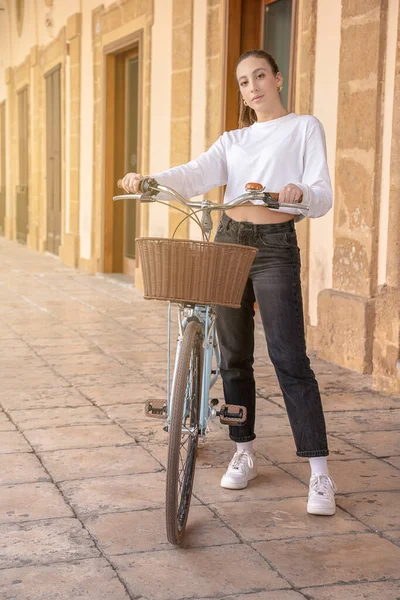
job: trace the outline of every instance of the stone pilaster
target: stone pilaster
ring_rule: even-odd
[[[15,187],[17,184],[16,176],[17,170],[17,112],[14,82],[14,70],[9,66],[5,72],[5,81],[7,88],[7,120],[6,153],[10,169],[9,174],[6,173],[6,213],[4,221],[5,235],[8,239],[15,239]]]
[[[206,84],[206,110],[205,133],[205,141],[206,149],[210,147],[218,138],[224,130],[225,114],[225,91],[224,86],[225,78],[225,68],[226,2],[223,0],[207,0],[207,29],[206,60],[207,69]],[[222,188],[218,188],[207,193],[207,198],[216,202],[222,202]]]
[[[40,193],[40,134],[39,112],[40,96],[39,89],[41,82],[41,71],[39,63],[39,59],[38,46],[33,46],[30,52],[30,80],[32,92],[30,96],[31,104],[30,111],[31,145],[30,143],[31,150],[29,158],[30,175],[29,198],[30,215],[29,232],[27,242],[29,247],[35,250],[39,250]]]
[[[298,8],[297,33],[297,44],[295,90],[295,112],[299,114],[313,114],[313,108],[316,34],[317,14],[317,0],[300,0]],[[296,228],[301,255],[302,270],[301,270],[304,317],[306,327],[309,323],[309,290],[310,236],[310,225],[308,219],[303,219]]]
[[[377,389],[396,394],[400,394],[400,172],[399,168],[400,162],[400,10],[399,12],[394,94],[391,153],[389,205],[386,276],[386,284],[378,289],[376,304],[375,326],[373,348],[373,385]]]
[[[190,162],[191,142],[191,113],[192,79],[193,14],[193,0],[173,0],[172,23],[172,88],[171,107],[171,132],[170,165],[174,166]],[[187,219],[179,226],[184,216],[181,212],[172,209],[169,213],[169,236],[173,235],[177,226],[176,238],[187,238],[189,233],[189,219]],[[180,204],[174,203],[177,207],[182,208]]]
[[[69,179],[69,197],[65,199],[69,204],[69,225],[64,233],[63,245],[60,251],[64,263],[74,267],[78,266],[80,247],[79,229],[80,169],[80,108],[81,86],[81,13],[76,13],[67,19],[66,36],[69,47],[69,56],[70,88],[68,97],[70,116],[69,149],[69,171],[66,175]]]
[[[370,0],[366,2],[342,0],[342,13],[339,82],[334,230],[333,289],[323,291],[319,296],[317,346],[321,357],[360,372],[372,372],[372,351],[377,280],[382,124],[382,106],[384,67],[384,56],[386,45],[386,0]]]

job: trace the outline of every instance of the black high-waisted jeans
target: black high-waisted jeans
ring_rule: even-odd
[[[247,442],[256,438],[254,431],[256,398],[253,370],[254,354],[254,302],[257,301],[266,337],[269,355],[275,369],[282,392],[297,449],[297,456],[308,457],[328,456],[328,450],[324,417],[318,385],[306,353],[300,275],[300,259],[294,221],[259,225],[248,222],[237,222],[223,213],[215,238],[216,242],[250,245],[259,249],[251,269],[240,308],[217,307],[217,329],[221,350],[221,372],[226,403],[247,406],[247,422],[241,426],[230,426],[230,438],[237,442]]]

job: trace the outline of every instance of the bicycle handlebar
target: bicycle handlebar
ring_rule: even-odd
[[[297,203],[280,203],[278,200],[280,194],[273,192],[266,192],[261,184],[257,183],[249,183],[245,185],[246,192],[236,198],[231,202],[223,204],[215,203],[208,200],[198,202],[188,201],[172,188],[160,184],[154,179],[150,177],[144,177],[139,184],[139,189],[141,193],[135,194],[127,194],[113,197],[113,200],[136,199],[142,202],[152,202],[157,201],[155,196],[161,191],[169,194],[171,198],[166,200],[177,200],[186,206],[197,208],[202,208],[224,210],[228,208],[238,206],[248,201],[255,200],[262,200],[265,207],[279,210],[281,208],[297,208],[303,211],[308,211],[310,208],[302,203],[303,196],[301,196]],[[122,179],[118,179],[117,188],[123,189],[122,183]]]

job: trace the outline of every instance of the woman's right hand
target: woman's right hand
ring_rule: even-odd
[[[126,174],[122,180],[122,186],[127,193],[131,193],[136,194],[140,192],[139,188],[140,182],[145,178],[141,174],[133,173]]]

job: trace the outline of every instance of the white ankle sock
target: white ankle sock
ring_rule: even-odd
[[[251,453],[254,453],[253,441],[249,441],[249,442],[240,443],[236,443],[238,452],[239,451],[242,450],[245,450]]]
[[[323,457],[315,457],[309,458],[309,461],[312,475],[320,475],[327,474],[329,473],[327,461],[327,457],[325,456],[321,456]]]

